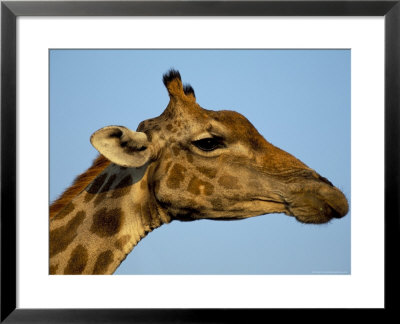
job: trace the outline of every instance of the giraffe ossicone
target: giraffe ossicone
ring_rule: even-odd
[[[201,219],[228,220],[246,218],[271,213],[282,213],[295,217],[299,222],[320,224],[347,215],[348,203],[344,194],[325,178],[293,156],[269,143],[242,114],[229,110],[216,111],[204,109],[197,104],[193,88],[188,85],[183,85],[178,71],[171,70],[162,77],[170,98],[168,105],[160,116],[141,122],[136,131],[120,126],[107,126],[95,132],[90,141],[100,154],[91,167],[77,178],[72,186],[65,191],[50,207],[50,274],[112,274],[138,242],[152,230],[173,220],[190,221]]]

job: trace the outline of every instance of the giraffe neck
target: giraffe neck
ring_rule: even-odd
[[[50,220],[50,274],[112,274],[138,242],[150,232],[164,223],[170,222],[170,218],[157,204],[148,186],[148,178],[152,167],[146,165],[140,168],[124,168],[111,164],[88,186]]]

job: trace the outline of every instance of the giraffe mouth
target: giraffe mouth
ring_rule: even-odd
[[[344,217],[347,213],[349,208],[347,200],[343,193],[341,193],[336,187],[331,186],[329,187],[323,187],[316,193],[309,192],[297,196],[295,200],[290,203],[285,203],[286,211],[285,213],[290,216],[294,216],[300,223],[310,223],[319,224],[326,223],[335,218],[338,219]]]
[[[290,211],[289,215],[295,217],[297,221],[307,224],[321,224],[326,223],[330,221],[334,218],[341,218],[345,215],[341,215],[338,211],[328,206],[324,206],[326,207],[321,207],[317,210],[313,209],[308,212],[305,212],[305,208],[295,208],[289,209]]]

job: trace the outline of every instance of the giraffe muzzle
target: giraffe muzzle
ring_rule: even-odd
[[[344,217],[348,212],[349,208],[347,200],[344,194],[338,189],[331,184],[326,183],[321,183],[316,189],[315,187],[308,191],[294,194],[293,199],[287,203],[287,214],[296,217],[297,220],[303,223],[310,223],[319,224],[328,222],[334,218],[337,219]]]

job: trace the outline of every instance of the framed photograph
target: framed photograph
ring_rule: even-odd
[[[246,127],[246,132],[256,129],[270,142],[295,156],[289,160],[304,170],[298,159],[334,183],[350,202],[350,172],[351,58],[349,49],[296,50],[250,49],[118,49],[50,49],[50,201],[54,201],[54,228],[67,225],[77,211],[58,220],[63,198],[57,198],[78,174],[84,172],[99,152],[88,142],[93,132],[111,125],[122,125],[134,131],[142,121],[152,119],[162,114],[170,100],[161,77],[170,75],[169,67],[178,68],[183,83],[190,81],[195,92],[197,105],[219,111],[216,116],[237,116],[231,122],[239,122],[244,115],[251,122]],[[228,171],[232,162],[220,163],[224,155],[235,156],[235,143],[228,144],[236,135],[224,132],[224,140],[210,147],[192,146],[216,118],[211,116],[185,135],[183,129],[196,122],[187,116],[174,137],[180,144],[174,149],[174,143],[169,143],[160,151],[159,166],[163,171],[159,182],[150,174],[143,176],[147,183],[159,183],[160,189],[155,193],[157,204],[174,218],[182,218],[181,222],[156,223],[149,234],[138,243],[131,234],[116,233],[119,240],[127,234],[134,240],[126,244],[134,247],[121,264],[117,263],[104,270],[108,273],[154,275],[229,275],[350,274],[350,211],[341,221],[326,223],[332,217],[312,219],[313,212],[307,212],[308,219],[295,218],[271,213],[271,208],[279,208],[268,203],[260,212],[251,213],[246,199],[240,202],[238,196],[260,197],[270,195],[271,188],[260,189],[270,181],[258,174],[262,183],[242,184],[251,177],[243,170]],[[174,195],[179,190],[179,201],[186,201],[176,212],[165,206],[164,196]],[[276,166],[262,163],[256,167],[283,175],[279,181],[287,184],[287,173],[299,172],[285,167],[284,172],[276,170]],[[208,200],[221,203],[215,208],[195,199],[202,196],[201,185]],[[221,127],[231,128],[234,133],[240,131],[234,124],[217,121]],[[161,117],[155,125],[172,128],[173,119],[164,122]],[[62,256],[61,246],[51,262],[54,268]],[[102,210],[111,203],[106,200],[89,209]],[[216,222],[211,220],[236,220],[242,217],[249,217],[241,222]],[[340,205],[342,195],[334,188],[333,193]],[[245,193],[245,187],[257,187],[257,191]],[[100,189],[99,193],[114,192],[111,184],[109,189]],[[63,273],[65,266],[61,263],[55,273]],[[243,180],[233,180],[233,174],[243,175]],[[181,179],[181,186],[172,184],[174,178]],[[294,198],[293,193],[287,192],[286,202]],[[186,169],[185,176],[174,173],[180,169]],[[246,141],[240,140],[241,145],[253,150]],[[305,222],[321,224],[321,226],[304,226]],[[146,130],[155,139],[157,130]],[[117,183],[126,176],[111,177]],[[250,217],[268,212],[268,217]],[[227,178],[235,182],[231,190]],[[228,211],[230,206],[235,206],[236,213]],[[223,112],[229,109],[242,115]],[[245,164],[247,169],[254,162],[250,160]],[[89,264],[83,273],[92,271]],[[194,105],[196,112],[205,111]],[[268,161],[268,152],[261,150]],[[54,248],[59,240],[55,234]],[[349,203],[342,199],[346,210]],[[276,149],[275,154],[287,154]],[[219,177],[218,169],[225,169]],[[322,180],[322,188],[329,184]],[[187,222],[195,219],[204,219],[196,222]],[[65,248],[66,256],[72,252]],[[281,162],[285,157],[275,158]],[[253,238],[244,240],[237,237]]]
[[[1,319],[7,322],[31,321],[108,322],[152,321],[219,322],[261,314],[271,309],[333,309],[356,308],[393,309],[392,292],[397,283],[392,264],[398,241],[398,152],[399,16],[400,6],[397,1],[279,1],[219,1],[33,2],[2,1],[2,148]],[[127,225],[125,207],[137,211],[133,230]],[[151,194],[154,200],[144,212],[144,202]],[[92,276],[87,274],[115,274],[111,276]],[[126,197],[142,197],[139,202]]]

